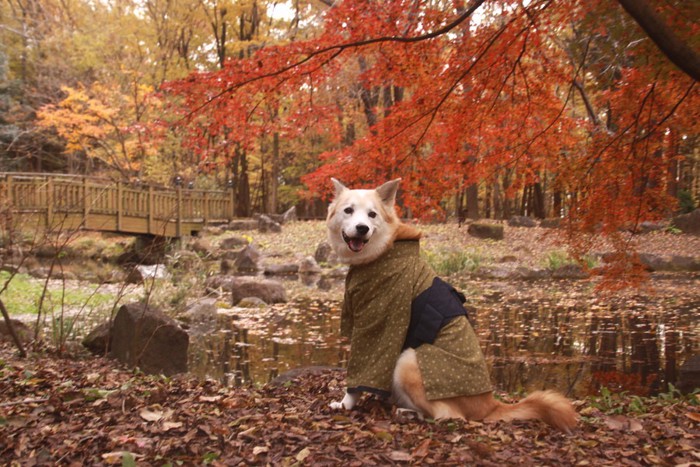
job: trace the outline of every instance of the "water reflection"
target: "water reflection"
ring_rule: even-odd
[[[672,294],[678,282],[659,284],[670,287],[666,293],[615,300],[592,299],[589,292],[580,292],[580,283],[559,283],[560,291],[543,294],[537,291],[551,284],[521,283],[517,294],[508,289],[512,284],[482,284],[483,289],[470,295],[478,310],[476,329],[496,387],[507,392],[524,392],[547,388],[556,389],[575,397],[598,393],[600,386],[641,395],[652,394],[667,388],[667,382],[676,382],[678,365],[694,354],[700,353],[700,294],[689,287],[679,296]],[[219,317],[218,331],[191,336],[191,371],[201,376],[213,377],[227,384],[264,384],[285,370],[312,365],[345,366],[349,348],[339,337],[340,299],[327,300],[301,300],[267,309]],[[698,283],[693,277],[686,286]]]

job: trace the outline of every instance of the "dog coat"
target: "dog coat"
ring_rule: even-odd
[[[382,395],[390,394],[394,367],[399,356],[406,347],[414,347],[428,399],[432,400],[465,395],[475,395],[491,391],[490,377],[474,331],[469,323],[456,291],[438,278],[420,254],[418,240],[397,240],[391,249],[371,263],[351,266],[346,279],[346,287],[341,320],[341,334],[350,338],[351,350],[347,374],[348,392],[368,391]]]

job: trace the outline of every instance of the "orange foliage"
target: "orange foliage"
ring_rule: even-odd
[[[275,132],[292,141],[314,132],[333,145],[320,156],[319,167],[304,177],[309,196],[329,196],[331,175],[352,186],[373,186],[390,178],[403,177],[401,204],[415,216],[433,216],[443,211],[442,201],[469,183],[494,180],[508,170],[515,175],[507,188],[512,192],[546,177],[550,186],[562,193],[573,253],[583,254],[589,235],[610,235],[619,253],[608,267],[608,276],[635,282],[644,277],[639,265],[629,259],[630,243],[620,236],[620,229],[665,216],[675,208],[669,193],[668,165],[679,146],[669,139],[698,133],[700,101],[694,81],[672,67],[638,29],[614,2],[563,0],[543,0],[470,3],[481,16],[467,16],[461,2],[438,9],[435,2],[399,0],[380,2],[364,0],[339,2],[326,12],[323,32],[315,39],[264,48],[250,58],[230,60],[222,71],[196,74],[165,86],[188,134],[190,147],[204,158],[234,157],[231,147],[255,148],[263,135]],[[343,136],[348,119],[364,114],[368,117],[362,132],[349,140]],[[693,28],[680,6],[665,16],[685,34]],[[399,90],[403,93],[385,105],[379,97]],[[363,97],[348,105],[348,93]]]

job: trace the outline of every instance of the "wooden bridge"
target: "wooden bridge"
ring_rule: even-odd
[[[228,222],[234,217],[235,207],[234,191],[207,191],[188,189],[180,187],[173,189],[150,185],[137,184],[89,177],[54,174],[0,173],[0,222],[10,220],[14,223],[51,229],[70,230],[83,229],[154,235],[169,237],[179,237],[199,232],[206,224]]]

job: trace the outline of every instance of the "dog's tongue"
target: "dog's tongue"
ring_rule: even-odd
[[[360,252],[364,246],[365,242],[361,239],[357,238],[352,238],[347,241],[347,243],[350,249],[354,252]]]

